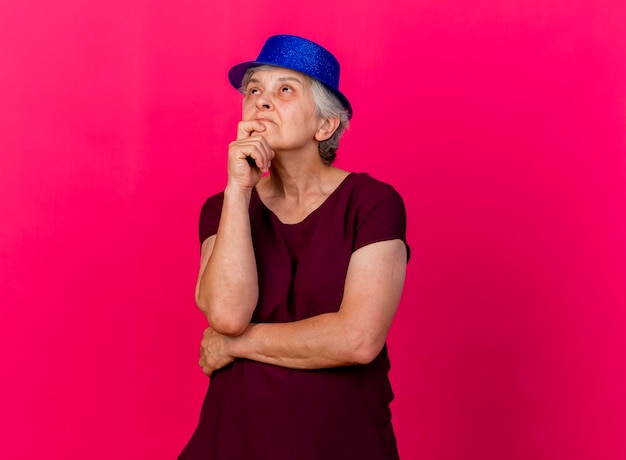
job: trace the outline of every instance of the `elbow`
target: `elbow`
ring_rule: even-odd
[[[369,364],[377,358],[381,352],[384,346],[385,340],[383,339],[362,338],[356,340],[351,348],[351,355],[349,359],[355,364],[364,365]]]
[[[250,323],[251,318],[240,315],[233,314],[232,312],[217,312],[199,304],[199,308],[205,315],[211,328],[220,334],[228,336],[238,336],[244,333]]]
[[[211,328],[220,334],[227,336],[238,336],[244,333],[250,323],[251,318],[245,317],[242,315],[227,314],[226,312],[216,312],[201,308],[206,317]]]
[[[237,336],[243,334],[249,326],[255,308],[258,300],[258,289],[254,286],[243,291],[234,289],[212,289],[207,286],[201,286],[199,283],[196,288],[195,299],[197,305],[207,319],[211,328],[220,334],[228,336]],[[232,292],[236,293],[233,295],[228,295]],[[228,294],[224,295],[224,291]]]
[[[251,318],[241,314],[237,315],[231,311],[216,311],[216,309],[210,307],[210,303],[197,296],[196,299],[196,303],[198,307],[206,317],[211,328],[220,334],[228,336],[237,336],[242,334],[246,330],[250,323]]]
[[[359,350],[355,350],[353,354],[352,361],[356,364],[361,365],[365,365],[369,364],[374,361],[381,351],[383,347],[375,349],[372,347],[364,347]]]
[[[226,318],[215,315],[211,316],[207,315],[208,322],[211,328],[220,334],[227,336],[238,336],[244,333],[250,324],[249,319],[238,318],[234,317],[226,317]]]

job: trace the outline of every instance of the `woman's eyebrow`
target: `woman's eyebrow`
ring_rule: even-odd
[[[284,82],[285,81],[294,81],[302,85],[304,85],[303,84],[302,80],[296,77],[288,76],[284,76],[286,77],[280,77],[279,76],[278,81]]]
[[[300,79],[296,77],[290,76],[283,76],[285,77],[281,77],[277,78],[277,81],[281,82],[290,81],[294,81],[300,84],[301,85],[303,85],[303,81]],[[256,83],[256,84],[260,83],[260,80],[256,78],[252,77],[248,80],[248,83]]]

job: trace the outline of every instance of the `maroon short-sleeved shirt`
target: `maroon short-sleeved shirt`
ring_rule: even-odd
[[[386,346],[371,364],[318,370],[294,370],[242,359],[214,373],[202,408],[198,427],[179,458],[211,460],[336,460],[354,459],[388,460],[397,458],[397,451],[389,407],[393,394],[388,379],[389,361]],[[341,303],[348,264],[352,253],[367,244],[394,239],[406,240],[406,215],[402,199],[392,187],[363,173],[351,173],[323,203],[299,224],[284,224],[263,204],[254,190],[250,204],[251,231],[259,275],[259,301],[251,321],[265,323],[294,321],[338,310]],[[200,220],[200,241],[217,232],[223,199],[221,192],[208,199],[202,209]]]

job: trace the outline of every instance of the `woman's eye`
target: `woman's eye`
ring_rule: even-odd
[[[281,92],[285,93],[292,92],[292,88],[287,86],[285,86],[281,88]]]
[[[248,90],[248,94],[252,95],[259,94],[259,92],[258,88],[249,88]]]

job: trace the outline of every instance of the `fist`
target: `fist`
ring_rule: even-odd
[[[204,331],[200,349],[200,355],[199,364],[204,374],[210,377],[215,371],[224,367],[235,360],[228,352],[228,341],[233,339],[220,334],[209,327]]]
[[[274,152],[265,139],[259,134],[265,131],[266,127],[260,122],[256,120],[238,122],[237,139],[229,145],[228,156],[228,180],[230,185],[236,185],[242,188],[247,189],[253,188],[259,181],[264,173],[268,172],[271,166],[271,162],[274,157]]]

